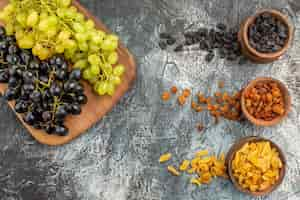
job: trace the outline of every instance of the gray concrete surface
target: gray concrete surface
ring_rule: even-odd
[[[271,139],[281,146],[286,155],[288,164],[287,173],[283,183],[273,194],[259,199],[270,200],[300,200],[300,23],[300,0],[123,0],[81,0],[81,2],[103,21],[112,30],[117,33],[135,56],[138,64],[138,77],[134,87],[104,119],[79,138],[67,145],[60,147],[50,147],[37,144],[17,120],[2,98],[0,98],[0,200],[173,200],[247,200],[254,199],[237,192],[229,181],[219,179],[207,186],[198,187],[188,184],[188,176],[183,176],[179,178],[170,176],[163,165],[158,164],[157,160],[162,152],[171,151],[175,156],[172,162],[177,163],[184,157],[190,157],[196,150],[206,148],[215,153],[226,152],[232,143],[243,136],[260,135]],[[162,51],[157,47],[158,33],[165,30],[177,32],[194,23],[193,29],[203,25],[212,26],[217,22],[222,22],[236,27],[247,16],[254,13],[258,8],[278,8],[287,14],[296,28],[294,43],[289,52],[278,61],[271,64],[257,65],[248,63],[242,66],[215,58],[212,63],[206,64],[203,58],[205,53],[194,51],[177,54],[170,51]],[[239,88],[252,78],[264,75],[275,77],[285,82],[288,86],[293,98],[293,108],[287,119],[280,125],[270,128],[257,128],[246,122],[240,123],[223,120],[217,125],[213,125],[211,118],[204,114],[197,114],[190,112],[189,106],[179,109],[174,102],[162,103],[160,99],[161,92],[174,84],[182,88],[190,86],[195,94],[198,90],[207,91],[208,86],[212,94],[216,89],[218,80],[225,80],[226,90],[230,91]],[[195,128],[195,124],[200,121],[210,127],[200,135]]]

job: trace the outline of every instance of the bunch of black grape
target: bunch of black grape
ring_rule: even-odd
[[[67,115],[80,115],[82,105],[87,103],[87,98],[84,94],[83,85],[79,82],[81,78],[81,74],[80,70],[68,71],[68,66],[66,62],[62,57],[56,56],[46,61],[41,61],[32,55],[31,51],[21,49],[17,47],[15,38],[6,35],[3,27],[0,27],[0,83],[7,83],[8,87],[4,94],[4,98],[9,101],[15,100],[15,111],[21,114],[25,122],[37,129],[43,129],[49,134],[57,134],[63,136],[68,135],[68,128],[63,124]]]

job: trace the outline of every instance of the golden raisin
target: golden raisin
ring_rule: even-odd
[[[258,83],[252,88],[245,92],[245,104],[246,108],[251,115],[258,119],[261,119],[269,121],[275,118],[280,115],[283,115],[285,111],[283,98],[282,95],[281,91],[277,83],[275,82],[261,82],[259,83]],[[234,105],[237,111],[240,111],[239,107],[241,106],[237,105]]]
[[[168,101],[170,98],[170,93],[166,91],[164,92],[163,93],[161,97],[163,101]]]
[[[191,108],[196,111],[198,106],[196,103],[197,102],[192,101],[191,104]]]
[[[183,96],[187,98],[188,97],[190,96],[191,92],[189,89],[184,89],[183,92]]]
[[[218,86],[220,87],[218,88],[223,88],[225,84],[224,85],[224,81],[219,81]]]
[[[181,96],[178,97],[178,102],[180,106],[181,104],[181,106],[185,104],[186,100],[186,98],[185,97],[181,95]]]
[[[175,167],[171,166],[168,166],[167,169],[171,174],[175,176],[179,176],[180,174]]]
[[[199,103],[206,103],[206,99],[204,95],[200,93],[198,95],[197,93]]]
[[[204,127],[200,122],[198,125],[197,123],[197,128],[199,132],[202,132],[204,128]]]
[[[171,88],[171,92],[174,94],[176,94],[178,90],[176,86],[172,86]]]
[[[161,155],[159,159],[159,162],[162,163],[167,161],[171,159],[172,154],[171,153],[167,153],[162,155]]]

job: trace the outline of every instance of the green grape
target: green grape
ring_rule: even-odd
[[[66,49],[71,50],[76,50],[77,48],[77,43],[73,40],[70,39],[66,40],[62,43],[64,44]]]
[[[81,22],[85,21],[84,20],[84,15],[80,13],[77,13],[75,16],[76,21]]]
[[[67,7],[64,11],[64,17],[71,19],[74,19],[76,17],[76,13],[75,13],[71,10],[68,8]]]
[[[85,35],[86,34],[85,31],[86,31],[83,25],[79,23],[75,22],[74,24],[73,22],[73,30],[77,33],[83,33]]]
[[[71,4],[72,0],[60,0],[60,5],[65,8],[69,7]]]
[[[4,9],[4,11],[12,13],[10,12],[12,12],[16,9],[15,8],[14,4],[8,4]]]
[[[42,48],[39,53],[38,56],[40,60],[44,60],[51,56],[51,52],[50,49],[46,48]]]
[[[49,17],[47,12],[42,11],[40,15],[40,20],[44,20],[48,18]]]
[[[99,45],[95,44],[90,41],[89,40],[88,46],[89,44],[89,52],[99,52],[101,48],[100,47]]]
[[[82,60],[82,59],[87,61],[86,57],[87,59],[87,53],[83,52],[76,52],[76,53],[72,59],[72,62],[77,62],[78,60]]]
[[[53,16],[48,17],[47,22],[48,26],[51,27],[56,27],[58,24],[58,19],[55,15],[51,15]]]
[[[116,64],[118,61],[118,56],[117,52],[112,52],[112,54],[111,52],[107,58],[108,63],[112,65]]]
[[[92,54],[88,56],[88,62],[92,65],[99,65],[101,62],[100,57],[96,54]]]
[[[104,71],[105,69],[106,74],[112,75],[111,74],[113,73],[113,69],[111,64],[107,63],[106,62],[103,66]]]
[[[7,24],[6,24],[5,28],[7,36],[8,34],[9,36],[14,34],[14,28],[13,24],[9,23]]]
[[[23,29],[19,29],[21,30],[17,30],[15,34],[16,40],[18,40],[24,37],[25,33]]]
[[[66,49],[64,53],[65,57],[68,59],[70,59],[75,55],[76,51],[71,49]]]
[[[78,60],[74,65],[73,68],[79,69],[83,69],[87,68],[88,64],[87,60],[83,59],[82,60]]]
[[[92,79],[94,76],[89,69],[90,68],[88,68],[84,70],[83,73],[83,78],[86,80]]]
[[[70,5],[72,0],[29,0],[28,4],[23,2],[23,0],[11,0],[9,5],[0,14],[0,19],[6,23],[6,30],[8,34],[15,34],[18,44],[21,48],[32,49],[33,54],[37,56],[41,59],[47,59],[55,54],[63,54],[67,60],[73,63],[73,67],[79,69],[83,69],[83,78],[89,80],[90,83],[94,85],[94,89],[98,94],[102,95],[106,94],[113,95],[116,86],[121,84],[121,76],[125,71],[124,65],[117,65],[114,69],[113,66],[117,64],[119,58],[117,51],[119,40],[118,36],[112,34],[108,34],[95,28],[95,23],[91,20],[86,20],[83,14],[77,11],[76,7]],[[101,82],[97,79],[106,80]],[[101,73],[101,77],[97,76]]]
[[[101,45],[101,48],[105,51],[112,51],[116,50],[117,46],[118,46],[118,42],[117,41],[106,38]]]
[[[42,19],[42,17],[39,23],[38,28],[40,31],[47,32],[47,31],[49,27],[48,20],[46,19]]]
[[[70,6],[69,8],[72,12],[76,13],[77,12],[77,8],[74,6]]]
[[[24,27],[26,27],[27,18],[26,14],[22,13],[18,13],[20,14],[17,14],[16,19],[18,23]]]
[[[34,11],[30,12],[32,13],[27,17],[27,23],[26,21],[27,26],[31,27],[35,27],[37,24],[39,20],[39,17],[38,12]]]
[[[33,47],[35,43],[35,42],[34,38],[32,34],[28,34],[24,35],[24,37],[18,40],[18,44],[20,48],[26,49],[30,49],[33,48]]]
[[[87,52],[89,50],[89,46],[88,46],[87,42],[79,42],[78,45],[79,49],[84,52]]]
[[[93,86],[94,91],[97,92],[99,87],[101,83],[101,81],[96,81]]]
[[[62,8],[58,8],[56,11],[57,16],[61,18],[64,18],[65,16],[66,9]]]
[[[86,28],[89,29],[94,29],[95,25],[94,21],[90,20],[87,20],[85,23]]]
[[[113,83],[109,82],[107,84],[107,91],[106,91],[108,95],[113,96],[113,95],[115,91],[115,87]]]
[[[107,35],[106,39],[113,41],[119,42],[117,41],[119,41],[119,37],[113,34],[109,34],[111,35]]]
[[[100,73],[100,69],[98,65],[91,65],[91,67],[89,68],[91,72],[94,76],[98,76]]]
[[[35,55],[38,55],[41,50],[43,47],[41,44],[37,43],[36,43],[32,49],[32,53]]]
[[[101,47],[104,51],[111,51],[111,50],[113,47],[112,41],[107,39],[106,39],[102,42]]]
[[[91,41],[93,44],[100,45],[103,41],[105,37],[105,33],[103,34],[102,35],[103,31],[102,33],[97,31],[98,32],[94,31],[96,32],[92,32],[91,37]]]
[[[75,37],[78,42],[85,42],[87,39],[87,34],[83,33],[77,33],[76,32]]]
[[[116,76],[121,76],[125,71],[125,67],[122,65],[120,64],[116,66],[113,70],[113,74]]]
[[[121,84],[121,80],[120,77],[116,76],[112,76],[110,79],[111,81],[114,85],[118,85]]]
[[[100,82],[98,86],[97,87],[97,91],[98,95],[103,95],[107,93],[108,89],[108,83],[106,82],[102,82],[104,81]]]
[[[56,36],[57,32],[57,29],[55,28],[50,28],[44,33],[46,34],[48,38],[52,38],[52,37]]]
[[[9,20],[9,16],[6,12],[2,11],[0,13],[0,20],[3,20],[6,24]]]
[[[57,36],[58,40],[63,41],[67,40],[71,37],[71,33],[69,31],[63,30],[58,34],[58,38]]]
[[[65,50],[65,48],[63,44],[59,44],[55,46],[55,52],[59,54],[63,53]]]

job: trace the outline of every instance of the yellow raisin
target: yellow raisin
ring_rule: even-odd
[[[172,155],[171,153],[167,153],[162,155],[161,155],[159,159],[159,162],[162,163],[167,161],[171,159]]]
[[[188,160],[183,160],[179,168],[180,171],[186,171],[188,168],[190,164],[190,161]]]
[[[175,176],[179,176],[180,174],[175,167],[171,166],[168,166],[167,169],[171,174]]]

